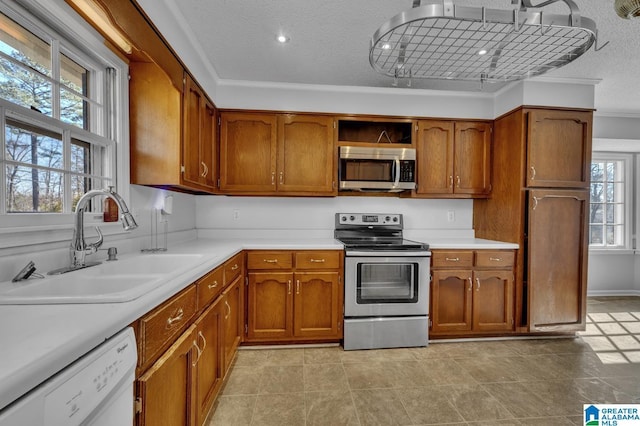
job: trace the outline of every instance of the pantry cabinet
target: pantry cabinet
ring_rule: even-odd
[[[515,255],[514,250],[458,250],[454,251],[432,250],[431,311],[431,337],[450,335],[470,335],[486,333],[500,333],[512,331],[514,326],[513,308],[514,300],[514,281],[513,266]]]
[[[343,260],[341,251],[258,251],[248,251],[247,258],[248,281],[247,320],[247,342],[315,341],[336,341],[342,337],[342,278]]]
[[[475,122],[432,120],[419,120],[417,126],[418,132],[416,152],[417,156],[417,188],[415,192],[415,196],[423,196],[449,198],[487,197],[491,191],[491,124],[486,122]]]
[[[516,258],[516,331],[524,333],[571,333],[585,329],[588,250],[588,218],[589,201],[586,193],[589,186],[592,125],[592,111],[523,107],[510,112],[495,120],[493,148],[494,162],[493,176],[494,186],[490,200],[474,200],[473,227],[477,237],[516,243],[521,247]]]
[[[220,189],[225,193],[262,195],[269,194],[298,195],[336,195],[333,137],[333,117],[299,114],[283,114],[222,111],[220,117]]]

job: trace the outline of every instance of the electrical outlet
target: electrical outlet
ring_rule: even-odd
[[[450,222],[454,222],[455,220],[455,211],[453,210],[449,210],[447,213],[447,221]]]
[[[238,220],[240,215],[240,213],[238,209],[234,209],[232,213],[232,216],[234,220]]]

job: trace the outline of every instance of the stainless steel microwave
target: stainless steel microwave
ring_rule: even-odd
[[[341,190],[398,192],[415,189],[416,151],[412,148],[370,147],[341,146],[339,153],[339,181]]]

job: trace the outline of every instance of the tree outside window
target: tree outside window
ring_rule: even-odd
[[[590,222],[589,242],[592,247],[613,248],[625,247],[625,203],[624,160],[604,159],[602,160],[594,160],[591,165],[590,210]]]

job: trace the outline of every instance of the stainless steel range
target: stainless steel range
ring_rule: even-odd
[[[427,244],[403,239],[403,219],[401,214],[336,213],[335,222],[335,237],[345,245],[345,297],[344,350],[402,347],[427,346],[428,342],[429,278],[430,253]]]

